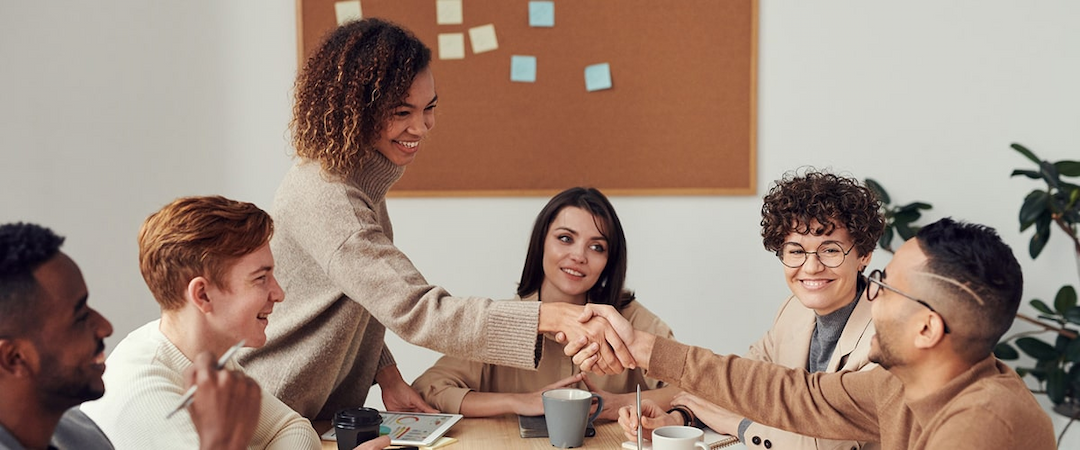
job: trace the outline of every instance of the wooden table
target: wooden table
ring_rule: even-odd
[[[464,418],[451,428],[445,435],[458,439],[456,443],[439,448],[449,450],[492,450],[525,449],[549,450],[554,449],[547,438],[520,438],[517,418],[514,414],[492,418]],[[621,445],[626,439],[619,424],[613,421],[599,421],[595,423],[596,436],[585,438],[582,449],[621,449]],[[331,427],[329,421],[316,421],[313,425],[320,435]],[[322,441],[323,450],[337,450],[336,442]]]

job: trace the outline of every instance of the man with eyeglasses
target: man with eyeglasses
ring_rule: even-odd
[[[882,366],[869,372],[809,373],[736,357],[716,355],[709,351],[633,330],[625,320],[598,310],[586,309],[611,321],[626,342],[640,368],[645,367],[649,376],[669,382],[758,422],[809,435],[827,438],[881,442],[884,449],[931,448],[1053,449],[1055,445],[1052,423],[1015,371],[992,356],[992,348],[1011,325],[1022,296],[1022,273],[1012,251],[991,228],[944,219],[924,227],[898,250],[884,271],[871,273],[866,299],[873,302],[872,316],[877,332],[871,343],[870,359]],[[579,350],[573,359],[588,371],[596,358],[594,346],[577,341],[566,352]],[[642,411],[647,417],[664,411]]]

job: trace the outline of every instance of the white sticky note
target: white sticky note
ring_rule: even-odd
[[[514,82],[529,82],[531,83],[536,81],[537,62],[537,58],[533,56],[511,55],[511,66],[510,79]]]
[[[341,1],[335,2],[335,11],[338,27],[349,21],[362,19],[362,16],[360,0],[354,0],[350,1]]]
[[[474,53],[481,53],[496,50],[498,46],[495,29],[493,24],[488,24],[468,29],[472,48]]]
[[[554,27],[555,23],[554,1],[530,1],[528,5],[529,7],[529,25],[532,27]]]
[[[437,24],[444,25],[463,24],[463,19],[462,0],[436,0],[437,17],[436,15]]]
[[[465,55],[464,38],[464,33],[442,33],[438,35],[439,58],[444,60],[451,59],[464,59]]]
[[[610,67],[608,63],[599,63],[601,64],[590,65],[585,68],[585,80],[586,90],[590,92],[600,90],[612,88],[612,84],[610,72]]]

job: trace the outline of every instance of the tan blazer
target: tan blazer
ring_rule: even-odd
[[[813,310],[805,307],[794,295],[788,298],[779,310],[771,328],[762,338],[751,346],[745,358],[770,362],[787,367],[807,369],[811,339],[816,323],[816,316]],[[871,304],[861,297],[840,336],[825,372],[869,370],[878,365],[868,362],[868,356],[871,339],[875,332],[871,319]],[[816,439],[754,423],[744,433],[745,445],[751,449],[785,450],[792,449],[804,450],[817,449],[823,450],[880,449],[880,444]],[[795,414],[813,412],[792,411]]]

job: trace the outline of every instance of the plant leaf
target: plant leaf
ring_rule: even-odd
[[[1053,346],[1039,339],[1031,337],[1024,337],[1016,340],[1016,344],[1023,352],[1041,362],[1053,360],[1059,357],[1058,353]]]
[[[1076,324],[1080,324],[1080,307],[1073,307],[1066,311],[1064,314],[1065,319],[1069,322]]]
[[[1045,214],[1036,221],[1036,232],[1031,238],[1029,246],[1029,254],[1034,260],[1039,255],[1047,243],[1050,236],[1050,223],[1052,219],[1049,214]]]
[[[866,178],[865,183],[869,189],[875,193],[880,201],[884,204],[888,204],[892,202],[891,201],[887,193],[879,183],[874,180],[870,178]]]
[[[1056,166],[1048,162],[1044,161],[1040,163],[1043,180],[1051,187],[1058,190],[1060,183],[1060,177]]]
[[[1041,173],[1037,171],[1016,169],[1009,175],[1012,176],[1023,175],[1031,179],[1041,179]]]
[[[1029,302],[1032,307],[1041,312],[1045,314],[1054,315],[1054,311],[1051,309],[1049,307],[1046,303],[1039,299],[1034,299]]]
[[[905,241],[910,239],[916,235],[917,231],[905,223],[896,223],[895,226],[897,232],[900,236]]]
[[[1071,309],[1077,306],[1077,293],[1071,285],[1065,285],[1060,288],[1055,297],[1055,308],[1057,312],[1063,315]]]
[[[1004,360],[1014,360],[1018,359],[1020,355],[1016,349],[1009,344],[1005,342],[1001,342],[996,345],[993,352],[995,356],[999,359]]]
[[[1075,363],[1080,361],[1080,338],[1076,339],[1072,339],[1066,347],[1064,352],[1064,356],[1066,361]],[[996,355],[996,349],[995,352]]]
[[[1047,372],[1047,396],[1055,405],[1064,402],[1067,383],[1065,371],[1060,366]]]
[[[887,251],[892,252],[891,244],[893,237],[893,226],[886,226],[879,240],[879,244],[881,248]]]
[[[921,217],[921,213],[916,209],[912,209],[908,210],[897,210],[894,216],[894,222],[898,225],[902,223],[907,224],[913,222],[917,220]]]
[[[1030,160],[1037,164],[1038,164],[1042,161],[1037,157],[1032,152],[1022,145],[1018,143],[1014,143],[1010,145],[1012,148],[1026,157]]]
[[[1060,175],[1074,177],[1080,176],[1080,161],[1071,161],[1066,160],[1054,162],[1054,164],[1058,171]]]
[[[1019,221],[1021,225],[1021,231],[1023,231],[1038,220],[1042,215],[1046,213],[1049,207],[1050,197],[1048,192],[1040,190],[1034,190],[1026,196],[1019,213]]]

